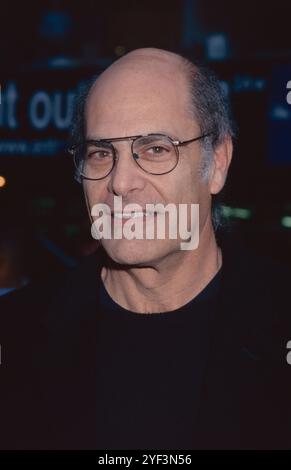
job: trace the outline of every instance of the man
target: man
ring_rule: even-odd
[[[41,366],[40,409],[39,439],[33,426],[30,446],[70,449],[257,449],[287,448],[291,370],[286,361],[286,344],[291,334],[284,306],[284,273],[268,262],[251,257],[245,249],[229,240],[217,243],[212,199],[224,186],[232,156],[232,129],[226,105],[214,75],[175,54],[157,49],[140,49],[127,54],[112,65],[94,82],[81,101],[74,128],[72,150],[76,166],[76,177],[82,183],[90,217],[94,228],[99,215],[96,205],[101,204],[108,209],[104,222],[110,236],[102,236],[102,230],[97,230],[100,243],[96,256],[91,257],[54,289],[46,309],[44,330],[49,332]],[[120,222],[122,229],[130,222],[155,224],[159,215],[148,211],[147,204],[187,206],[186,215],[177,215],[186,222],[188,238],[197,237],[194,249],[181,249],[182,235],[169,236],[170,216],[164,212],[165,237],[147,237],[143,224],[140,239],[122,235],[115,238],[111,223]],[[190,219],[192,205],[200,206],[193,225]],[[140,210],[131,213],[128,204],[139,204]],[[38,311],[43,302],[40,298],[33,308]],[[116,198],[122,203],[116,208]]]

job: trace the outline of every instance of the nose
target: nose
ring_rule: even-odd
[[[118,150],[116,146],[116,161],[113,169],[109,176],[108,189],[111,192],[115,195],[121,196],[125,199],[132,192],[139,190],[143,190],[145,183],[144,173],[135,162],[131,152],[131,142],[126,142],[118,145]]]

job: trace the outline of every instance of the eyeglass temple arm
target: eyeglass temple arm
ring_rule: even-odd
[[[200,140],[207,137],[211,135],[209,132],[208,134],[204,134],[200,136],[189,140],[183,141],[173,141],[174,145],[181,146],[182,146],[195,141]]]

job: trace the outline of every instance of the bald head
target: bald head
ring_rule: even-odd
[[[172,79],[186,74],[186,67],[185,69],[186,60],[177,54],[165,50],[150,48],[144,48],[135,50],[125,55],[116,61],[105,71],[104,76],[112,72],[115,73],[118,69],[125,68],[129,71],[149,72],[153,77],[156,73],[162,74],[164,78],[170,77],[172,74]]]
[[[166,116],[171,115],[174,121],[175,114],[184,115],[186,119],[193,120],[189,105],[191,101],[189,83],[185,73],[185,69],[182,65],[184,59],[176,54],[162,50],[149,48],[136,50],[124,56],[115,62],[100,75],[92,87],[87,100],[86,109],[87,134],[91,137],[115,137],[118,130],[127,136],[129,132],[152,132],[151,123],[155,115],[162,123]],[[92,128],[97,122],[101,125],[97,125],[102,135],[95,136],[92,133]],[[106,132],[110,125],[110,135]]]
[[[121,75],[117,77],[123,71],[128,74],[134,74],[136,79],[145,74],[154,78],[154,77],[161,74],[165,80],[168,77],[173,79],[178,77],[185,76],[187,71],[185,66],[186,60],[177,54],[164,50],[152,48],[143,48],[132,51],[121,57],[105,70],[98,78],[92,89],[92,92],[96,86],[113,77],[121,78]]]
[[[175,53],[168,51],[160,49],[154,48],[141,48],[132,51],[124,55],[120,58],[114,62],[110,68],[117,65],[128,62],[128,63],[132,63],[138,61],[141,63],[143,61],[147,63],[148,65],[152,63],[162,62],[169,65],[181,67],[181,65],[185,59],[181,56]]]

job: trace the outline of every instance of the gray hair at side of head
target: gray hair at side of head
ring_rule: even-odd
[[[200,171],[202,179],[207,180],[212,159],[215,148],[224,141],[226,137],[234,138],[235,134],[234,126],[230,111],[230,108],[228,100],[215,73],[202,64],[194,63],[183,56],[182,60],[184,70],[189,84],[191,101],[189,104],[191,114],[200,127],[201,134],[211,134],[201,141],[204,157],[201,163]]]
[[[86,136],[86,127],[85,110],[87,99],[91,90],[98,76],[95,76],[83,82],[82,82],[77,91],[74,102],[73,109],[73,117],[71,126],[70,131],[70,145],[77,145],[85,140]]]
[[[201,178],[204,182],[208,181],[213,155],[216,148],[227,138],[235,139],[235,126],[231,114],[230,105],[227,97],[223,90],[215,73],[202,64],[193,62],[182,56],[183,65],[186,76],[188,80],[191,100],[189,110],[192,116],[199,125],[201,134],[210,134],[209,136],[201,140],[202,154],[201,164],[199,170]],[[221,227],[227,228],[228,222],[223,213],[222,198],[222,194],[212,195],[212,201],[211,214],[214,231],[218,231]]]

